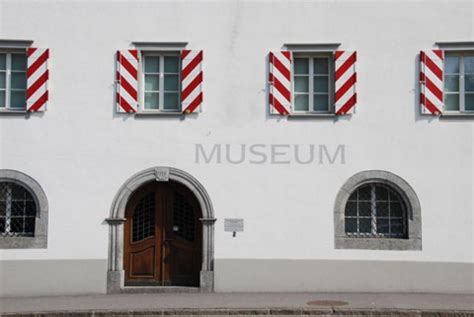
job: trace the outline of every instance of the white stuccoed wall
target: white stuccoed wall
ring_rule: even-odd
[[[48,250],[0,250],[0,259],[107,259],[108,229],[104,222],[115,194],[126,179],[136,172],[152,166],[173,166],[189,172],[201,182],[210,194],[217,219],[215,258],[242,258],[394,260],[448,262],[473,262],[473,120],[445,120],[419,116],[417,107],[417,55],[420,49],[431,49],[436,41],[473,40],[473,5],[471,1],[418,1],[408,2],[380,1],[283,1],[272,3],[264,1],[156,1],[16,1],[0,0],[0,39],[33,39],[35,47],[50,47],[50,101],[48,111],[43,115],[0,117],[0,168],[17,169],[36,179],[44,188],[50,204]],[[341,49],[358,50],[358,112],[351,117],[338,120],[290,120],[267,116],[265,102],[266,56],[270,50],[279,50],[284,43],[329,43],[342,42]],[[189,49],[203,49],[205,54],[204,111],[196,117],[172,118],[122,116],[114,113],[114,55],[116,50],[130,48],[132,41],[189,41]],[[366,169],[380,169],[393,172],[408,181],[418,195],[422,208],[423,251],[334,250],[333,205],[338,190],[351,175]],[[346,165],[268,165],[195,164],[193,147],[197,144],[326,144],[330,150],[339,144],[346,144]],[[229,217],[245,218],[245,232],[234,238],[223,232],[223,219]]]

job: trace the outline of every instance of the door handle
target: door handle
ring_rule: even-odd
[[[167,245],[172,241],[174,240],[172,239],[166,239],[162,242],[166,245]]]

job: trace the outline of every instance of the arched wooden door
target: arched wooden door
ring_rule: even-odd
[[[199,273],[201,268],[202,252],[202,229],[200,223],[201,212],[198,201],[192,192],[182,184],[171,182],[158,182],[145,185],[133,194],[127,205],[124,238],[124,254],[125,286],[164,286],[168,285],[183,286],[199,286]]]

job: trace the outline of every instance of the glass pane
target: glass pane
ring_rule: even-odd
[[[145,75],[145,91],[158,91],[159,89],[159,75]]]
[[[329,95],[327,94],[317,94],[319,95],[314,95],[314,101],[313,99],[314,106],[314,110],[317,111],[328,111],[329,103],[328,98],[329,100]]]
[[[347,218],[345,220],[345,232],[348,233],[357,233],[357,219],[353,219]]]
[[[313,85],[314,87],[314,92],[329,92],[328,77],[324,76],[316,76],[318,77],[314,77]]]
[[[387,219],[377,219],[377,233],[389,233],[390,231],[389,220]]]
[[[445,91],[451,92],[455,92],[459,91],[459,75],[446,75],[445,78]]]
[[[357,199],[357,190],[353,192],[350,196],[348,200],[351,201],[356,201]]]
[[[465,75],[465,91],[467,91],[474,92],[474,75]]]
[[[362,233],[371,233],[371,219],[359,219],[359,232]]]
[[[309,104],[308,101],[308,95],[296,95],[295,98],[295,110],[298,111],[308,111]]]
[[[165,67],[165,73],[178,73],[179,71],[179,60],[177,56],[167,56],[166,55],[164,63],[165,61],[164,69]]]
[[[389,215],[389,206],[388,202],[376,202],[376,217],[388,217]]]
[[[465,94],[465,110],[468,111],[474,111],[474,94]]]
[[[0,89],[5,88],[6,86],[6,72],[0,72]]]
[[[14,89],[26,89],[26,73],[22,72],[12,72],[11,75],[11,87]]]
[[[359,202],[359,216],[371,216],[371,203],[369,202]]]
[[[391,218],[390,223],[391,234],[393,234],[397,236],[401,236],[404,235],[404,227],[403,219],[392,219]]]
[[[0,91],[0,107],[3,107],[1,108],[5,107],[5,101],[6,103],[5,97],[6,99],[5,92],[6,91]]]
[[[445,59],[445,73],[448,74],[458,74],[459,72],[459,57],[455,56],[447,56]]]
[[[178,75],[165,75],[164,82],[164,90],[167,91],[178,91],[179,89],[179,79]]]
[[[11,95],[10,106],[13,108],[25,108],[26,106],[26,102],[25,91],[11,91]]]
[[[145,109],[159,109],[159,93],[145,93]]]
[[[6,54],[0,54],[0,70],[5,70],[6,68]]]
[[[159,72],[160,67],[159,66],[159,57],[157,56],[149,56],[145,57],[145,72],[148,73],[155,73]]]
[[[26,69],[26,55],[22,54],[13,54],[11,64],[12,62],[12,70],[16,70],[25,71]]]
[[[379,201],[384,201],[388,200],[388,189],[385,187],[380,186],[376,186],[376,193],[375,191],[376,196],[376,200]]]
[[[179,108],[179,94],[177,93],[165,93],[164,96],[164,109],[169,110],[178,110]]]
[[[364,186],[360,188],[359,189],[359,200],[363,200],[370,201],[371,199],[371,186]]]
[[[464,73],[469,74],[474,74],[474,56],[465,56],[464,59]]]
[[[357,203],[355,202],[347,202],[345,211],[345,215],[348,216],[357,216]]]
[[[445,110],[450,111],[458,111],[459,109],[459,94],[445,94],[444,100],[445,104]]]
[[[329,66],[328,59],[326,58],[315,58],[313,64],[314,62],[314,74],[328,74],[329,72]]]
[[[295,74],[308,74],[309,72],[309,59],[305,58],[295,58],[295,62],[294,67]]]
[[[295,92],[308,92],[309,88],[309,78],[306,76],[296,76],[295,79]]]
[[[402,205],[398,202],[391,202],[390,205],[390,216],[393,217],[403,217],[403,212]]]

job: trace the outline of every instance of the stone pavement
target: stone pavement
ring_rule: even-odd
[[[109,316],[123,315],[133,316],[160,315],[247,315],[321,315],[398,316],[474,316],[474,294],[399,294],[377,293],[155,293],[153,294],[128,294],[39,297],[6,298],[0,299],[0,316]]]

